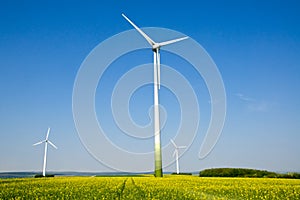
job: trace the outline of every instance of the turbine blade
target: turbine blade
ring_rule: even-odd
[[[146,34],[137,26],[128,18],[123,14],[122,15],[135,29],[146,39],[148,43],[152,46],[155,44],[157,44]]]
[[[46,139],[47,141],[49,136],[50,130],[50,126],[47,131]]]
[[[32,145],[35,146],[43,143],[47,140],[44,140],[39,142],[38,142]]]
[[[52,142],[48,140],[49,144],[55,148],[56,149],[58,149]]]
[[[182,149],[186,148],[186,146],[178,146],[178,148]]]
[[[176,149],[177,147],[177,146],[173,140],[171,138],[171,142]]]
[[[160,89],[160,54],[158,49],[157,52],[157,73],[158,77],[157,75],[158,79],[158,89]]]
[[[175,157],[176,153],[176,149],[173,153],[172,157]]]
[[[187,37],[183,37],[181,38],[175,39],[163,42],[157,44],[160,46],[163,46],[174,43],[187,39],[189,38]]]

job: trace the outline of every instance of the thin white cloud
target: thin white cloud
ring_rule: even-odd
[[[276,104],[272,102],[263,101],[259,101],[261,102],[258,102],[254,104],[249,104],[248,106],[248,110],[252,111],[253,112],[266,112],[271,110]]]
[[[253,112],[263,112],[267,111],[268,106],[267,105],[266,103],[262,102],[263,103],[256,104],[252,104],[247,106],[248,110],[252,111]]]
[[[248,97],[244,95],[241,93],[236,93],[235,96],[236,96],[241,100],[249,102],[254,102],[257,101],[253,98]]]
[[[251,112],[266,112],[270,110],[274,105],[274,103],[263,100],[259,100],[243,95],[245,94],[240,93],[236,93],[235,96],[237,96],[241,101],[245,102],[246,106],[246,109]]]

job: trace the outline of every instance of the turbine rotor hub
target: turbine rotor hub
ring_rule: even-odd
[[[152,50],[155,51],[160,49],[160,45],[156,43],[157,44],[152,45]]]

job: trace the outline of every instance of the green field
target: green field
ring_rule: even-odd
[[[168,175],[163,178],[156,178],[148,176],[142,177],[66,177],[44,178],[36,179],[32,178],[4,179],[0,180],[0,199],[160,199],[229,199],[295,199],[300,199],[300,179],[283,179],[261,178],[207,178],[191,176],[174,176]]]

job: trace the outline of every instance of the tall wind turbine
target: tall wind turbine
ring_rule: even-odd
[[[171,142],[175,148],[173,155],[173,157],[176,156],[176,166],[177,174],[179,174],[179,163],[178,158],[179,160],[178,156],[179,157],[178,155],[179,149],[183,149],[187,147],[185,146],[177,146],[173,140],[171,138]]]
[[[34,144],[32,145],[34,146],[44,143],[45,143],[44,157],[43,164],[43,176],[47,175],[45,174],[46,170],[47,152],[47,147],[48,143],[56,149],[58,148],[49,140],[48,139],[50,131],[50,128],[48,128],[47,135],[46,134],[46,139],[41,141]]]
[[[160,141],[160,127],[159,104],[158,89],[160,89],[160,55],[159,51],[161,47],[167,45],[181,41],[186,39],[189,37],[184,37],[167,41],[163,42],[155,42],[137,26],[128,18],[123,14],[121,15],[141,34],[147,41],[151,46],[154,53],[154,128],[155,142],[154,140],[155,146],[155,172],[154,172],[156,177],[163,177],[162,166],[161,144]]]

